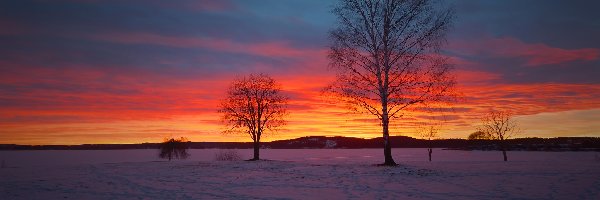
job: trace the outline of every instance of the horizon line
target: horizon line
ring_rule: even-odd
[[[28,144],[6,143],[0,143],[0,145],[9,145],[32,146],[72,146],[95,145],[124,145],[147,144],[159,144],[163,142],[141,142],[139,143],[92,143],[70,144]],[[262,143],[267,143],[280,141],[302,139],[300,138],[321,137],[332,138],[339,137],[348,138],[363,139],[365,140],[381,138],[383,137],[377,137],[367,138],[347,136],[337,136],[315,135],[311,136],[306,136],[294,138],[287,139],[283,139],[261,142]],[[600,138],[600,137],[588,136],[561,136],[557,137],[517,137],[508,139],[506,140],[523,139],[543,139],[566,138]],[[244,142],[236,141],[187,141],[194,143],[252,143],[252,141],[242,141]],[[470,140],[467,138],[435,138],[434,140]],[[419,140],[428,140],[423,138],[415,137],[401,135],[389,136],[392,137],[406,137]],[[494,140],[492,139],[483,139],[486,140]]]

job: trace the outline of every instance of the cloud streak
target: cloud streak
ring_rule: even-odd
[[[502,38],[484,38],[480,39],[476,42],[469,41],[455,42],[450,47],[452,51],[464,55],[483,55],[493,57],[501,57],[523,59],[525,60],[524,64],[525,66],[534,67],[546,65],[567,63],[580,60],[583,61],[592,61],[597,60],[600,56],[600,50],[596,48],[568,49],[555,48],[542,43],[538,43],[532,44],[523,42],[517,39],[508,37],[504,37]]]
[[[247,54],[268,57],[303,57],[321,53],[325,50],[313,49],[301,49],[292,47],[284,41],[272,41],[260,43],[239,43],[228,39],[216,38],[194,37],[181,37],[165,36],[148,33],[109,33],[91,36],[91,38],[112,42],[116,42],[126,44],[157,45],[184,48],[202,48],[221,52],[243,54]]]

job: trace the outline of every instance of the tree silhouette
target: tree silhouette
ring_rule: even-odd
[[[375,115],[380,121],[382,128],[384,148],[385,165],[397,165],[392,157],[389,136],[389,125],[391,119],[402,117],[413,105],[440,102],[450,95],[455,82],[450,73],[452,67],[447,64],[447,59],[439,54],[440,48],[444,43],[447,31],[450,27],[453,17],[452,9],[436,5],[431,0],[409,0],[405,1],[387,0],[341,0],[332,11],[338,17],[338,25],[330,32],[331,44],[329,54],[330,66],[338,72],[337,79],[325,90],[337,95],[340,100],[344,101],[355,111]]]
[[[480,131],[477,131],[472,133],[468,136],[468,140],[486,140],[491,139],[491,136],[488,134],[484,132]]]
[[[188,142],[189,142],[186,138],[182,137],[178,139],[173,138],[167,139],[165,139],[163,143],[160,144],[160,152],[159,157],[164,159],[168,159],[169,161],[174,158],[179,159],[186,159],[191,155],[187,152],[188,146]]]
[[[429,157],[429,161],[433,160],[432,159],[432,144],[431,140],[437,137],[438,137],[438,135],[439,127],[433,125],[429,125],[429,126],[424,127],[419,130],[419,133],[422,138],[428,140],[428,147],[427,149]]]
[[[481,125],[478,129],[479,132],[482,132],[490,138],[494,140],[498,141],[500,149],[503,153],[504,161],[507,161],[506,147],[505,140],[517,134],[521,131],[518,126],[518,124],[513,118],[512,113],[505,111],[491,111],[484,116],[483,116]]]
[[[231,128],[225,131],[225,133],[233,132],[236,133],[245,132],[253,139],[254,157],[250,160],[260,160],[259,156],[260,140],[263,133],[267,130],[273,131],[277,128],[285,124],[283,117],[287,114],[286,107],[288,99],[281,94],[280,86],[269,76],[262,74],[250,74],[252,75],[235,80],[231,85],[228,91],[227,98],[221,101],[219,112],[223,114],[222,120]]]

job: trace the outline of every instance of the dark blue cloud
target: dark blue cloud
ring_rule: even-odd
[[[600,1],[571,1],[549,0],[528,1],[512,0],[496,1],[492,0],[468,1],[455,0],[452,2],[456,7],[458,18],[457,26],[453,34],[454,37],[462,37],[477,34],[486,33],[501,37],[506,36],[518,38],[528,43],[542,43],[561,48],[573,49],[580,48],[600,48],[600,38],[596,36],[600,34],[600,12],[596,9],[600,7]]]
[[[221,39],[244,45],[250,45],[278,41],[286,42],[291,48],[306,49],[321,49],[327,46],[327,32],[333,25],[335,17],[329,12],[335,1],[283,1],[275,0],[255,2],[251,1],[216,1],[227,5],[214,9],[211,1],[171,1],[167,3],[159,1],[54,1],[20,0],[0,2],[0,21],[14,22],[23,33],[19,35],[0,35],[0,60],[9,63],[46,67],[82,66],[102,68],[106,70],[125,68],[132,70],[148,70],[180,77],[204,75],[229,72],[243,72],[253,65],[271,66],[282,73],[303,61],[304,57],[282,58],[238,52],[230,52],[200,47],[181,47],[156,44],[124,43],[120,41],[100,40],[95,36],[115,33],[136,35],[142,33],[174,38],[190,38]],[[525,44],[543,44],[551,48],[575,49],[586,48],[600,49],[599,38],[594,36],[600,34],[600,15],[595,10],[597,2],[525,1],[453,1],[457,11],[457,22],[449,38],[450,43],[457,41],[477,44],[488,38],[504,37],[513,38]],[[597,83],[599,61],[579,60],[550,64],[534,67],[526,66],[529,59],[518,55],[509,57],[486,53],[473,52],[469,55],[453,54],[454,49],[448,49],[449,55],[454,55],[469,61],[480,63],[476,68],[468,69],[500,73],[505,82],[527,83],[546,82]]]
[[[487,71],[500,74],[504,83],[587,83],[596,84],[600,82],[596,77],[600,77],[600,59],[588,60],[576,59],[559,62],[550,62],[531,67],[531,55],[526,57],[526,53],[535,52],[536,59],[541,60],[545,59],[551,60],[561,56],[556,51],[550,52],[553,48],[567,51],[581,49],[600,50],[600,22],[600,14],[596,8],[600,7],[600,1],[520,1],[516,0],[500,1],[485,1],[452,1],[457,11],[457,23],[449,38],[450,43],[470,43],[481,48],[473,51],[468,55],[457,55],[452,48],[447,50],[450,54],[472,62],[479,63],[479,65],[466,67],[458,66],[463,69]],[[486,41],[495,38],[507,38],[520,43],[510,42],[489,47]],[[505,51],[496,53],[492,52],[499,48]]]

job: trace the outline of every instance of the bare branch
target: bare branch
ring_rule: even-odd
[[[445,37],[453,18],[453,10],[435,5],[433,0],[340,0],[333,12],[338,18],[338,25],[330,32],[331,46],[329,54],[330,66],[338,71],[336,81],[326,89],[340,98],[342,101],[352,105],[353,109],[376,116],[382,123],[387,165],[394,162],[388,152],[389,143],[387,139],[389,119],[403,116],[402,111],[416,104],[440,101],[452,93],[455,80],[449,75],[451,67],[446,63],[447,59],[440,59],[440,48],[445,41]]]
[[[222,118],[229,128],[226,132],[248,133],[254,142],[258,142],[265,129],[274,130],[278,127],[285,124],[283,118],[286,114],[287,97],[282,96],[280,87],[276,84],[274,80],[266,75],[262,74],[255,75],[253,74],[234,81],[229,89],[227,98],[222,100],[219,111],[222,115]]]

